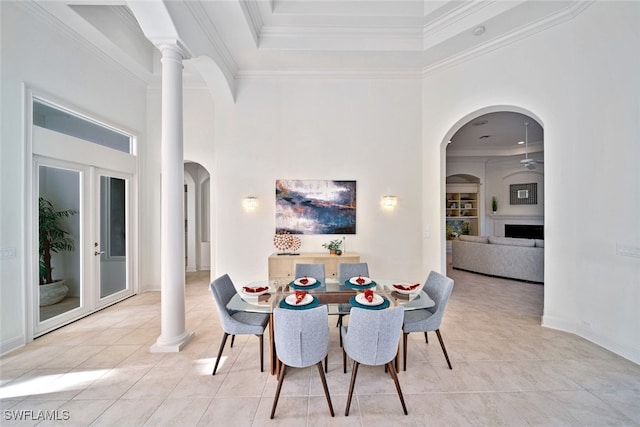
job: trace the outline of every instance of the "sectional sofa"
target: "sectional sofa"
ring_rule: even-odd
[[[453,268],[495,276],[539,283],[544,283],[544,240],[485,236],[468,236],[462,235],[452,242],[452,264]]]

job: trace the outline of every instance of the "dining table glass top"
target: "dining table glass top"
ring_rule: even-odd
[[[312,279],[303,284],[298,281],[274,280],[253,282],[241,287],[227,305],[228,310],[263,313],[272,313],[274,308],[279,307],[283,300],[295,294],[296,289],[303,290],[317,299],[316,304],[326,304],[331,315],[348,314],[352,306],[359,306],[351,297],[357,297],[356,301],[362,301],[362,297],[357,294],[363,294],[365,289],[370,289],[378,296],[388,300],[390,307],[401,305],[407,310],[424,309],[434,307],[435,303],[423,289],[423,283],[411,290],[397,290],[393,285],[409,285],[404,281],[385,279],[371,279],[373,283],[366,283],[358,284],[355,279],[341,283],[334,279],[317,279],[314,284]],[[249,292],[245,291],[245,287],[253,291]]]

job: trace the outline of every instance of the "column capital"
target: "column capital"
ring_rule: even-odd
[[[190,59],[192,56],[188,49],[186,47],[180,40],[176,39],[167,39],[165,40],[154,40],[154,43],[158,48],[162,54],[163,57],[167,56],[177,60],[181,60]]]

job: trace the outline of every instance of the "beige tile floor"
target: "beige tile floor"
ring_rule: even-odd
[[[497,425],[640,426],[640,367],[579,337],[540,327],[544,286],[481,276],[459,271],[449,272],[456,282],[441,330],[454,367],[449,371],[434,333],[428,345],[421,334],[410,334],[409,369],[399,375],[410,415],[404,417],[392,381],[382,368],[361,367],[349,417],[343,416],[350,375],[342,373],[337,331],[332,321],[328,382],[337,417],[330,418],[316,369],[289,370],[274,421],[268,418],[276,385],[275,377],[258,370],[258,338],[238,336],[233,349],[226,348],[217,376],[210,375],[222,333],[208,289],[208,272],[189,274],[187,289],[187,329],[196,333],[194,340],[179,354],[150,354],[149,349],[160,333],[159,293],[144,293],[49,334],[16,351],[0,358],[1,425],[130,426],[301,426],[350,426]],[[13,420],[19,414],[33,418],[44,413],[70,419],[61,421]]]

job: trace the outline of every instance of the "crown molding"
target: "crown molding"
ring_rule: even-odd
[[[315,70],[262,70],[240,71],[236,77],[237,80],[263,79],[329,79],[333,78],[338,79],[387,79],[410,80],[422,80],[422,74],[421,70],[387,69],[374,70],[364,69],[359,70],[349,69],[341,69],[327,70],[317,69]]]
[[[259,44],[259,35],[262,31],[264,24],[260,10],[260,6],[258,4],[256,0],[240,0],[239,3],[242,12],[252,36],[256,48]]]
[[[227,48],[222,38],[211,21],[206,11],[200,2],[185,2],[185,5],[199,26],[203,31],[208,41],[217,55],[221,62],[215,61],[226,76],[232,79],[237,73],[239,68],[234,58]],[[206,54],[211,52],[200,52]]]
[[[425,67],[422,72],[424,76],[458,65],[466,61],[512,44],[557,25],[573,19],[595,2],[595,0],[582,1],[576,0],[569,6],[562,11],[540,19],[530,24],[511,31],[483,44],[467,50],[459,54]]]

